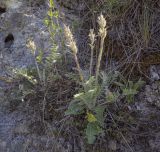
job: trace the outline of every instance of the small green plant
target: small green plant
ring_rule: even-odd
[[[83,90],[78,93],[74,95],[74,98],[71,102],[69,106],[67,111],[64,113],[67,115],[74,115],[85,114],[88,123],[86,129],[86,135],[89,144],[93,144],[96,138],[96,136],[103,132],[104,116],[103,116],[105,108],[103,107],[105,106],[99,106],[101,105],[97,103],[97,98],[101,93],[101,88],[97,83],[96,85],[96,81],[94,77],[90,77],[90,79],[83,84]]]
[[[139,89],[143,86],[145,82],[140,79],[136,82],[135,83],[132,81],[128,81],[123,78],[123,82],[122,83],[118,82],[115,82],[120,88],[122,92],[122,95],[126,97],[126,99],[129,103],[134,101],[134,96],[138,93]]]
[[[144,82],[140,80],[138,82],[134,83],[131,81],[126,81],[124,77],[121,76],[119,72],[114,72],[116,73],[111,72],[107,74],[103,72],[100,72],[100,68],[102,57],[103,51],[104,41],[106,37],[107,33],[106,21],[102,14],[98,17],[98,21],[99,29],[98,35],[100,38],[100,42],[99,53],[96,65],[95,74],[93,74],[93,60],[94,46],[96,34],[95,34],[93,29],[91,29],[89,35],[91,52],[90,65],[89,71],[90,73],[89,79],[85,80],[82,70],[78,61],[78,59],[77,55],[78,49],[76,43],[72,34],[69,28],[65,24],[64,27],[64,32],[68,46],[72,52],[71,52],[73,55],[76,63],[77,69],[80,79],[82,86],[78,93],[74,95],[73,99],[69,104],[69,106],[65,113],[65,115],[71,115],[75,116],[77,115],[81,115],[85,116],[85,120],[86,124],[85,129],[85,135],[87,139],[89,144],[93,144],[97,136],[103,134],[104,130],[104,119],[105,121],[104,113],[106,110],[106,104],[112,103],[115,102],[120,95],[119,91],[114,92],[110,90],[110,85],[115,83],[118,79],[119,78],[124,82],[122,83],[117,82],[116,84],[120,87],[120,88],[122,92],[122,95],[125,96],[128,101],[129,102],[133,101],[134,97],[138,92],[138,89],[142,86]],[[98,99],[103,98],[102,101]]]
[[[35,63],[36,70],[38,77],[37,79],[38,83],[45,87],[47,79],[47,78],[57,60],[59,59],[60,55],[58,52],[58,45],[59,47],[56,37],[56,35],[60,33],[61,29],[59,25],[58,18],[59,18],[59,14],[58,10],[55,9],[55,5],[53,0],[49,0],[49,9],[47,15],[47,16],[44,20],[44,24],[48,27],[48,31],[50,35],[51,44],[52,44],[50,48],[50,52],[48,56],[46,57],[44,57],[44,51],[36,47],[36,46],[35,42],[31,39],[28,40],[27,47],[30,49],[34,59]],[[38,53],[38,55],[36,55],[36,50]]]
[[[44,50],[40,49],[42,48],[37,48],[36,44],[32,38],[28,39],[26,46],[30,51],[32,55],[34,62],[35,67],[23,69],[13,69],[14,77],[17,76],[24,79],[25,81],[22,88],[25,88],[25,92],[30,92],[35,86],[40,85],[44,90],[45,91],[46,86],[47,88],[48,79],[54,79],[56,74],[53,74],[53,68],[57,60],[59,59],[60,55],[58,52],[58,48],[59,44],[57,41],[56,36],[58,34],[60,36],[61,29],[58,22],[59,14],[58,10],[55,9],[55,5],[53,0],[49,0],[49,9],[47,15],[47,16],[44,20],[44,24],[47,26],[50,37],[51,44],[50,51],[49,55],[46,58],[44,55]],[[27,88],[28,84],[32,85],[32,88],[28,87]],[[50,76],[52,75],[53,77]]]
[[[55,5],[54,0],[49,0],[49,9],[47,15],[48,15],[44,20],[44,24],[48,27],[48,31],[50,35],[50,39],[52,46],[50,48],[50,53],[46,59],[47,66],[50,67],[60,58],[60,54],[58,52],[59,45],[58,45],[59,43],[56,37],[58,35],[60,40],[60,38],[61,28],[59,24],[59,12],[56,8]]]
[[[90,35],[89,33],[91,51],[90,68],[90,76],[88,80],[84,80],[84,77],[78,61],[77,55],[78,49],[75,41],[71,32],[69,28],[65,24],[64,28],[67,44],[67,45],[71,50],[73,54],[77,67],[80,79],[82,83],[82,88],[78,93],[74,95],[74,99],[71,101],[67,110],[65,113],[67,115],[85,115],[86,121],[87,121],[87,125],[85,131],[86,136],[89,144],[93,144],[97,136],[103,133],[104,119],[104,114],[105,108],[102,103],[99,103],[98,98],[102,93],[103,87],[102,83],[99,82],[100,66],[102,58],[103,51],[104,39],[105,39],[107,34],[106,25],[106,21],[102,14],[98,17],[99,31],[98,35],[101,39],[100,50],[97,62],[96,71],[95,77],[92,73],[93,55],[94,47],[95,35],[94,30],[90,30]]]

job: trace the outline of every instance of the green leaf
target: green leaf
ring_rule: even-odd
[[[102,126],[104,125],[104,119],[105,121],[104,115],[105,107],[103,106],[97,106],[95,109],[95,114],[96,112],[95,116],[101,127]]]
[[[92,89],[87,92],[85,92],[85,97],[84,95],[83,101],[91,111],[95,106],[96,102],[97,95],[98,96],[99,95],[99,91],[98,88],[94,88]]]
[[[48,14],[49,17],[53,17],[53,14],[52,9],[50,9],[47,14]]]
[[[125,85],[119,82],[114,82],[115,84],[121,88],[124,88],[125,86]]]
[[[117,100],[118,96],[119,96],[118,93],[112,92],[108,89],[106,91],[106,99],[108,103],[111,103]]]
[[[50,22],[51,21],[47,18],[44,19],[44,24],[47,26],[49,26]]]
[[[57,18],[59,17],[59,12],[58,11],[54,11],[53,14],[54,17]]]
[[[128,86],[129,88],[133,88],[134,84],[133,81],[128,81]]]
[[[98,123],[88,123],[86,130],[86,136],[89,144],[93,144],[96,138],[96,136],[103,132],[101,128],[96,124]]]
[[[137,83],[134,84],[134,89],[136,89],[136,90],[142,87],[145,83],[145,81],[142,81],[140,78]]]
[[[79,100],[83,100],[85,95],[83,92],[79,93],[74,95],[74,99],[78,101]]]
[[[130,95],[135,95],[139,92],[137,90],[133,89],[129,89],[125,88],[124,90],[123,88],[123,95],[127,96]]]
[[[52,9],[54,6],[54,1],[53,0],[49,0],[49,4]]]
[[[96,99],[100,92],[99,90],[101,90],[97,87],[93,88],[85,92],[81,92],[75,95],[74,94],[74,98],[76,101],[80,101],[86,105],[87,107],[87,109],[88,107],[91,111],[93,107],[94,108],[96,103]]]
[[[42,61],[44,53],[42,50],[40,50],[38,56],[37,55],[36,60],[39,64],[43,62]]]
[[[92,77],[90,77],[88,81],[85,82],[84,86],[84,90],[87,91],[91,89],[95,86],[95,79],[92,75]]]
[[[77,115],[83,113],[84,109],[84,106],[80,105],[78,102],[74,102],[74,101],[70,103],[68,108],[65,112],[65,115]]]
[[[106,74],[105,72],[101,72],[102,85],[104,86],[108,86],[117,80],[117,79],[119,75],[117,72],[113,73],[114,72],[110,72]]]

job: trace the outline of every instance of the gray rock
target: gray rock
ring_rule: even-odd
[[[32,12],[33,6],[37,4],[41,4],[39,6],[43,4],[44,4],[45,0],[35,0],[37,1],[29,0],[31,1],[23,0],[25,1],[19,0],[3,0],[0,2],[0,6],[7,7],[6,12],[0,15],[0,58],[1,56],[0,65],[0,76],[6,77],[9,73],[9,76],[11,72],[10,68],[24,68],[31,65],[33,66],[34,65],[34,61],[33,56],[30,50],[31,49],[28,49],[26,45],[29,39],[31,39],[36,42],[37,47],[37,51],[40,50],[47,52],[50,45],[49,39],[49,35],[47,31],[47,27],[44,25],[43,20],[46,14],[47,9],[46,5],[41,6],[44,8],[38,7],[34,7],[34,12]],[[30,3],[33,3],[32,7],[30,7]]]
[[[152,81],[155,81],[160,80],[160,66],[158,65],[156,66],[154,65],[150,67],[150,74]]]
[[[110,150],[115,151],[117,150],[117,142],[115,140],[111,140],[110,139],[109,144],[108,146]]]
[[[160,85],[159,81],[156,81],[151,84],[153,85],[146,85],[144,93],[145,95],[146,101],[153,105],[156,105],[159,109],[160,107]]]

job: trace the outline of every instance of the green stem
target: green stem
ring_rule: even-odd
[[[77,69],[79,73],[80,80],[83,81],[84,80],[82,72],[80,66],[78,59],[76,54],[74,54],[74,58],[76,63]]]
[[[93,66],[92,68],[93,62],[93,56],[94,46],[91,46],[91,53],[90,66],[90,71],[89,69],[90,73],[90,76],[92,76],[92,70]]]
[[[104,41],[105,37],[101,37],[100,50],[97,63],[96,72],[96,81],[98,84],[98,79],[100,66],[102,58],[103,50]]]
[[[35,63],[37,71],[39,78],[40,82],[42,82],[42,79],[40,70],[37,62],[35,58]]]

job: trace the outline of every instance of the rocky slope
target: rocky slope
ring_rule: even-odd
[[[18,103],[11,100],[9,103],[7,100],[7,91],[12,87],[11,84],[6,82],[8,80],[5,78],[10,76],[10,67],[19,68],[25,67],[30,65],[34,65],[33,59],[30,51],[26,45],[29,39],[34,39],[38,48],[47,52],[50,45],[49,42],[49,34],[43,22],[47,9],[47,3],[43,0],[30,1],[20,0],[1,0],[0,5],[0,152],[59,152],[79,152],[88,151],[79,143],[73,144],[75,141],[67,141],[62,138],[56,138],[53,133],[55,128],[54,123],[46,123],[42,122],[38,109],[28,103],[22,102]],[[127,147],[125,142],[113,141],[104,146],[108,151],[125,152],[133,151],[140,152],[159,152],[160,148],[160,117],[159,119],[160,111],[160,71],[159,64],[150,68],[150,80],[137,97],[136,102],[130,108],[136,110],[138,117],[138,124],[128,136],[133,138],[131,139],[127,139],[131,148]],[[68,18],[69,18],[68,24],[72,24],[71,19],[72,19],[75,6],[78,10],[78,12],[86,10],[86,6],[76,2],[72,2],[70,6],[70,11],[68,12],[68,0],[64,5],[67,9],[64,9],[65,15],[67,19],[67,11],[69,14]],[[79,42],[79,47],[83,47],[80,49],[86,48],[86,44],[83,43],[86,36],[86,32],[75,28],[80,35],[76,35]],[[81,57],[86,56],[86,52],[83,52]],[[78,16],[76,19],[80,16],[76,14]]]
[[[37,47],[37,51],[39,49],[47,50],[47,49],[49,45],[48,43],[49,37],[46,27],[44,25],[43,20],[45,16],[46,12],[46,6],[44,2],[42,6],[38,3],[38,7],[36,4],[36,1],[34,1],[34,6],[33,4],[26,1],[1,1],[0,10],[1,8],[0,19],[0,58],[1,56],[0,65],[0,74],[1,78],[6,75],[9,74],[7,70],[10,67],[16,68],[25,67],[29,65],[33,64],[33,59],[30,51],[27,47],[26,45],[29,39],[34,39],[38,48]]]

